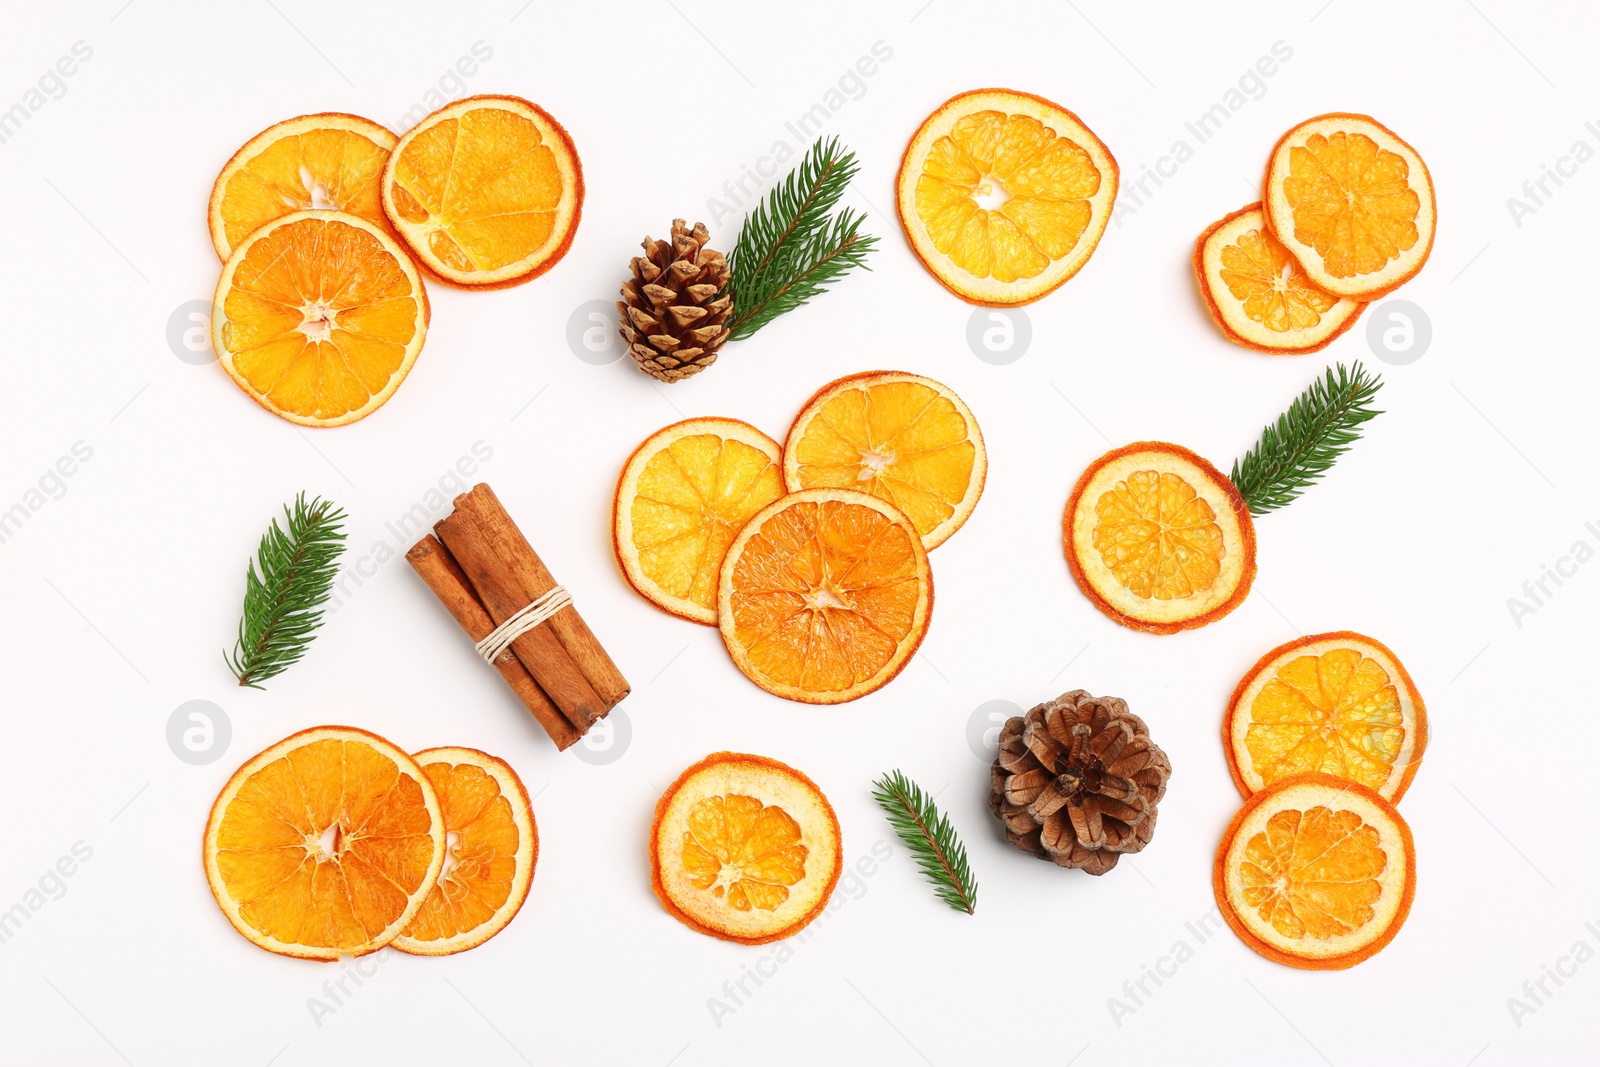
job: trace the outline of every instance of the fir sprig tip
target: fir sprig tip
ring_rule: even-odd
[[[346,513],[320,497],[308,502],[302,492],[291,507],[284,505],[285,530],[274,518],[247,573],[247,585],[236,644],[232,654],[223,656],[241,686],[262,688],[260,683],[279,674],[302,658],[323,620],[322,607],[330,595],[346,536],[341,526]]]
[[[896,769],[874,782],[873,798],[885,812],[892,828],[911,851],[923,873],[941,900],[953,908],[971,914],[975,911],[977,883],[971,872],[965,848],[948,819],[921,788]]]
[[[877,238],[859,232],[866,215],[846,208],[835,215],[830,214],[859,168],[855,156],[835,139],[815,143],[799,164],[745,219],[728,261],[731,276],[727,289],[733,300],[733,317],[729,320],[730,340],[746,339],[779,316],[806,303],[852,269],[865,266],[866,255],[876,244]]]
[[[1340,363],[1306,389],[1274,423],[1266,426],[1257,444],[1232,468],[1231,479],[1253,515],[1263,515],[1291,503],[1320,478],[1361,436],[1360,426],[1382,413],[1371,405],[1383,382],[1356,361],[1350,369]]]

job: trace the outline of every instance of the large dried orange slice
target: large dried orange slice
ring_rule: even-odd
[[[382,205],[387,217],[428,270],[445,283],[461,288],[490,289],[519,285],[545,272],[567,253],[580,219],[584,190],[580,159],[564,128],[540,107],[519,97],[483,95],[452,102],[423,119],[398,141],[382,177]]]
[[[515,771],[502,760],[471,748],[444,747],[422,751],[414,755],[437,795],[446,833],[445,858],[425,901],[392,945],[401,951],[421,955],[447,955],[474,948],[497,934],[514,918],[526,899],[538,856],[538,834],[528,795]]]
[[[1214,892],[1224,918],[1247,946],[1271,960],[1301,969],[1345,969],[1383,949],[1395,936],[1407,917],[1415,893],[1415,853],[1411,831],[1392,804],[1364,786],[1325,774],[1313,773],[1282,779],[1250,798],[1232,820],[1219,847],[1214,868]]]
[[[1313,285],[1329,293],[1369,301],[1387,293],[1417,274],[1432,250],[1436,221],[1434,192],[1428,169],[1414,149],[1377,121],[1365,115],[1332,113],[1305,121],[1286,132],[1272,151],[1265,180],[1264,211],[1274,234],[1301,265]]]
[[[613,506],[613,547],[627,581],[645,598],[673,615],[709,625],[717,623],[717,585],[724,556],[739,531],[756,512],[784,495],[780,445],[751,425],[734,419],[702,418],[678,422],[655,433],[636,449],[620,475]]]
[[[1360,783],[1397,804],[1415,776],[1427,744],[1427,722],[1424,704],[1405,668],[1386,646],[1361,634],[1345,631],[1304,637],[1272,649],[1255,664],[1236,687],[1226,713],[1223,730],[1230,767],[1239,790],[1247,797],[1280,779],[1302,773],[1321,772]]]
[[[896,184],[899,218],[916,255],[942,284],[968,302],[992,306],[1027,304],[1046,295],[1076,274],[1092,255],[1109,220],[1117,192],[1118,168],[1106,146],[1070,111],[1033,94],[1003,89],[982,89],[959,94],[945,103],[920,126],[904,153]]]
[[[445,855],[446,827],[434,789],[415,760],[382,737],[351,727],[323,726],[295,733],[250,759],[232,775],[212,806],[204,838],[204,864],[211,891],[232,926],[255,945],[282,955],[323,960],[367,954],[389,944],[414,917],[437,880]]]
[[[934,590],[925,549],[913,523],[890,504],[855,490],[816,488],[787,495],[753,516],[729,547],[719,579],[718,622],[726,645],[737,667],[761,688],[789,700],[832,705],[856,699],[885,686],[911,660],[927,631]]]
[[[1260,204],[1252,204],[1212,224],[1197,240],[1193,268],[1212,318],[1231,342],[1267,353],[1300,353],[1320,350],[1351,327],[1365,306],[1362,302],[1328,293],[1311,284],[1305,273],[1266,226]]]
[[[325,209],[346,211],[388,229],[380,198],[380,178],[398,138],[383,126],[352,114],[325,113],[302,116],[281,122],[256,135],[235,153],[216,179],[209,203],[208,220],[211,237],[219,258],[225,262],[244,238],[269,221],[300,210]]]
[[[685,770],[658,800],[651,832],[650,851],[653,889],[669,913],[695,931],[726,940],[758,945],[789,937],[811,922],[824,909],[840,875],[842,855],[839,825],[831,804],[813,781],[799,771],[766,757],[719,751]]]
[[[359,420],[384,405],[407,376],[424,342],[430,309],[419,269],[393,236],[364,219],[342,212],[306,211],[275,218],[247,236],[225,263],[213,302],[212,343],[221,366],[252,399],[282,418],[306,426],[338,426]]]
[[[1166,634],[1203,626],[1231,612],[1247,595],[1256,570],[1254,529],[1248,510],[1233,484],[1206,460],[1181,446],[1159,442],[1137,442],[1104,454],[1082,474],[1066,506],[1063,522],[1066,557],[1078,585],[1100,610],[1122,625],[1143,631]]]
[[[783,452],[785,485],[791,491],[820,486],[862,490],[892,503],[914,523],[928,551],[940,545],[965,523],[976,505],[985,483],[987,454],[977,422],[963,401],[951,389],[929,378],[903,372],[875,371],[847,377],[828,384],[810,399],[792,424]]]

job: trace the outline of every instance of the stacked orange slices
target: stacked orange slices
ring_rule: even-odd
[[[1355,965],[1389,944],[1406,918],[1415,889],[1415,855],[1410,831],[1395,807],[1416,773],[1427,742],[1427,712],[1409,674],[1390,650],[1370,637],[1347,631],[1307,636],[1265,654],[1238,684],[1228,706],[1223,731],[1230,767],[1246,803],[1230,824],[1218,848],[1213,885],[1224,918],[1248,945],[1269,959],[1304,969],[1339,969]]]
[[[515,97],[476,96],[449,104],[400,137],[358,116],[331,113],[302,116],[276,124],[250,140],[228,161],[214,183],[207,216],[212,242],[224,265],[213,302],[212,344],[220,365],[243,391],[268,410],[299,425],[325,427],[357,422],[387,402],[409,373],[423,345],[430,317],[423,275],[461,288],[495,288],[527,282],[559,261],[570,245],[581,212],[583,184],[577,153],[562,127],[537,106]]]
[[[203,852],[207,880],[218,905],[237,931],[257,946],[282,955],[326,961],[367,954],[389,945],[409,953],[438,956],[472,949],[504,929],[525,900],[538,852],[538,837],[526,791],[514,771],[502,760],[470,748],[433,749],[410,756],[380,736],[351,727],[323,726],[299,732],[266,749],[239,768],[217,796],[206,827]]]
[[[1270,156],[1261,200],[1223,218],[1202,232],[1194,252],[1194,271],[1211,316],[1230,341],[1258,351],[1287,354],[1319,351],[1351,327],[1367,303],[1391,292],[1419,272],[1431,251],[1435,229],[1435,199],[1428,168],[1412,147],[1368,115],[1333,113],[1304,121],[1284,134]]]
[[[718,627],[735,664],[757,685],[787,699],[824,705],[857,699],[886,685],[913,657],[929,624],[934,589],[926,553],[952,535],[971,515],[984,485],[987,452],[971,409],[946,385],[914,374],[880,371],[845,377],[822,388],[796,417],[783,446],[743,421],[715,418],[692,419],[663,428],[639,446],[622,469],[613,503],[613,545],[624,576],[643,597],[676,616]]]
[[[902,226],[915,254],[940,283],[960,298],[979,305],[1014,306],[1036,301],[1068,281],[1089,261],[1110,219],[1118,184],[1118,168],[1109,150],[1078,117],[1066,109],[1034,94],[1002,89],[984,89],[962,93],[942,104],[917,130],[904,153],[897,180],[897,207]]]

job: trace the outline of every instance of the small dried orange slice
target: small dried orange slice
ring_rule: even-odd
[[[897,180],[898,215],[915,254],[946,288],[968,302],[992,306],[1025,305],[1050,293],[1077,273],[1092,255],[1110,218],[1118,183],[1118,168],[1108,149],[1072,112],[1033,94],[1003,89],[982,89],[959,94],[942,105],[920,126],[904,153]]]
[[[244,237],[271,220],[299,211],[317,209],[342,210],[388,229],[380,198],[380,178],[398,138],[383,126],[352,114],[324,113],[297,117],[278,123],[252,138],[233,155],[216,179],[209,203],[208,220],[211,237],[219,258],[225,262]]]
[[[425,773],[413,758],[376,734],[349,727],[323,726],[293,734],[244,763],[227,782],[212,807],[204,838],[204,863],[210,890],[234,929],[257,946],[282,955],[321,960],[368,954],[390,943],[411,922],[437,880],[445,856],[446,832],[439,801]]]
[[[1365,785],[1392,803],[1398,803],[1417,772],[1428,738],[1425,706],[1405,668],[1387,647],[1365,635],[1345,631],[1307,636],[1277,647],[1262,657],[1240,681],[1230,701],[1223,729],[1230,767],[1236,784],[1246,798],[1281,778],[1319,771]]]
[[[1332,294],[1370,302],[1394,289],[1418,273],[1432,250],[1436,220],[1434,192],[1428,168],[1412,147],[1370,116],[1332,112],[1303,122],[1286,132],[1272,151],[1265,180],[1264,211],[1274,234],[1305,271],[1312,285]]]
[[[1139,442],[1115,449],[1096,460],[1080,477],[1065,509],[1063,524],[1067,562],[1078,585],[1103,613],[1130,629],[1166,634],[1207,625],[1234,610],[1247,594],[1255,573],[1255,535],[1249,512],[1233,484],[1206,460],[1181,446],[1160,442]]]
[[[1260,204],[1253,204],[1229,215],[1208,227],[1196,243],[1193,268],[1212,318],[1231,342],[1267,353],[1302,353],[1320,350],[1351,327],[1365,306],[1361,301],[1329,294],[1313,286],[1300,266],[1267,228]]]
[[[726,550],[748,519],[784,494],[780,445],[748,423],[726,418],[699,418],[676,423],[655,433],[638,447],[622,470],[613,502],[613,547],[625,577],[639,594],[671,614],[710,626],[717,624],[717,584]]]
[[[438,875],[423,904],[393,943],[394,948],[411,954],[436,956],[458,953],[481,945],[507,926],[526,900],[538,855],[538,834],[528,795],[515,771],[504,761],[472,748],[442,747],[414,754],[438,797],[446,833],[445,857]]]
[[[844,703],[876,691],[894,678],[913,657],[927,630],[933,601],[932,576],[920,536],[910,520],[888,503],[855,490],[816,488],[786,495],[753,516],[729,547],[719,579],[718,622],[725,643],[738,668],[761,688],[786,699],[818,704]]]
[[[358,421],[385,404],[408,374],[422,348],[430,315],[421,273],[397,240],[375,224],[345,212],[307,211],[281,216],[256,229],[236,248],[224,266],[213,301],[212,342],[222,368],[251,398],[281,418],[306,426],[331,427]]]
[[[650,849],[653,889],[669,913],[695,931],[725,940],[757,945],[787,938],[809,924],[825,907],[841,873],[842,857],[840,830],[833,808],[815,783],[804,774],[777,761],[759,756],[719,751],[685,770],[658,800],[651,832]]]
[[[947,385],[906,372],[874,371],[839,379],[816,393],[793,422],[783,452],[785,484],[790,491],[816,487],[855,488],[892,503],[915,524],[926,549],[933,550],[963,525],[977,504],[985,482],[987,456],[979,426],[965,403]]]
[[[545,272],[567,253],[581,215],[584,187],[579,157],[563,126],[537,105],[515,96],[479,95],[452,102],[420,121],[397,142],[382,177],[382,205],[387,217],[426,268],[441,281],[460,288],[489,289],[519,285]]]
[[[1282,779],[1250,798],[1232,820],[1219,847],[1214,868],[1214,892],[1224,918],[1246,945],[1267,958],[1300,969],[1346,969],[1370,957],[1390,943],[1408,916],[1415,890],[1415,853],[1411,831],[1392,804],[1365,786],[1324,774],[1313,773]]]

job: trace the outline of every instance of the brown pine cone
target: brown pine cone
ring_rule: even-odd
[[[724,255],[706,246],[709,235],[705,225],[697,223],[691,231],[682,218],[673,221],[670,243],[646,237],[642,243],[646,255],[630,260],[631,276],[620,289],[624,299],[616,304],[621,322],[620,331],[631,357],[642,371],[661,381],[672,382],[691,376],[713,363],[730,332],[723,324],[731,312],[731,296],[717,296],[729,281],[730,271]]]
[[[1138,852],[1153,838],[1159,802],[1172,772],[1166,754],[1150,740],[1146,725],[1120,698],[1096,697],[1078,689],[1008,720],[1000,734],[998,755],[991,769],[990,807],[1007,826],[1006,837],[1018,849],[1098,876],[1113,868],[1121,854]]]

